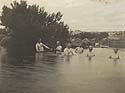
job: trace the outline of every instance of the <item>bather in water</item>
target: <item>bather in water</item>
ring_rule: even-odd
[[[110,56],[109,57],[109,58],[114,60],[114,62],[117,62],[120,58],[118,54],[118,50],[119,50],[117,47],[115,50],[114,48],[114,53]]]
[[[87,54],[88,59],[90,62],[95,55],[94,50],[93,52],[93,47],[91,46],[89,46],[89,50]]]

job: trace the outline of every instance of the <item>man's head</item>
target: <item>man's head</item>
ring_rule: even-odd
[[[40,43],[42,41],[41,38],[37,41]]]
[[[79,47],[82,47],[82,44],[80,44]]]
[[[60,43],[60,41],[57,41],[56,44],[59,45]]]
[[[89,46],[89,50],[90,52],[94,49],[93,48],[92,46]]]
[[[118,52],[118,48],[116,48],[115,50],[114,48],[114,53],[117,54]]]
[[[71,43],[68,43],[67,46],[67,48],[71,48]]]

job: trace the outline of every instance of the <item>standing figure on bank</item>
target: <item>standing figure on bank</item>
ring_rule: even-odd
[[[44,52],[44,48],[46,48],[50,50],[51,50],[49,47],[44,44],[43,44],[41,39],[39,39],[36,44],[35,47],[36,47],[36,51],[37,53]]]

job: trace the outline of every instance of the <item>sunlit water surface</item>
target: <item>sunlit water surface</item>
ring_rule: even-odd
[[[7,54],[2,51],[0,53],[0,93],[125,93],[125,49],[120,49],[119,54],[121,59],[116,62],[108,58],[113,52],[113,49],[98,48],[93,50],[95,50],[95,52],[96,56],[92,58],[91,62],[86,56],[87,52],[87,50],[85,50],[83,54],[79,55],[69,56],[57,55],[53,53],[36,54],[35,56],[31,56],[25,57],[25,59],[21,61],[16,61],[16,59],[12,58],[12,59],[7,57]]]

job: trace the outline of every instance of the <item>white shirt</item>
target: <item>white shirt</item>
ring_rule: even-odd
[[[62,46],[60,45],[56,47],[57,52],[58,51],[62,51]]]
[[[83,52],[83,48],[79,47],[76,47],[75,52],[78,53],[82,53]]]
[[[117,54],[112,54],[110,57],[113,59],[119,59],[119,55]]]
[[[90,52],[90,50],[87,54],[88,57],[92,57],[96,55],[95,54],[94,51]]]
[[[74,52],[72,48],[65,48],[64,51],[64,55],[74,55]]]

